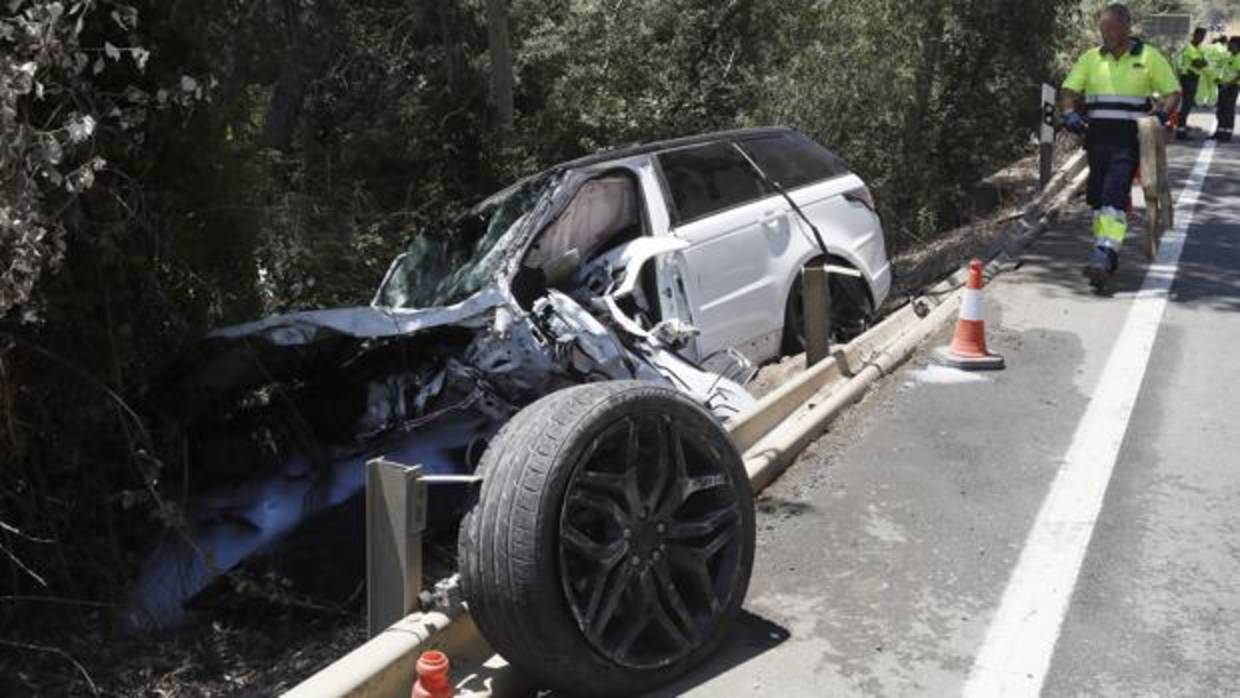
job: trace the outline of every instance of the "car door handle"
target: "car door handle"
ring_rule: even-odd
[[[785,214],[781,211],[769,211],[760,215],[758,219],[759,225],[768,225],[779,221]]]

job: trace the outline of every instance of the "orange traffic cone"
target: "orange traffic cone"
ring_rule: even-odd
[[[412,688],[412,698],[453,698],[455,693],[448,676],[449,660],[445,653],[435,650],[422,653],[416,664],[416,671],[419,677]]]
[[[982,262],[975,258],[970,263],[968,282],[966,286],[953,339],[950,347],[942,347],[936,352],[937,357],[942,363],[962,369],[971,370],[1000,369],[1004,368],[1004,360],[1002,356],[990,353],[986,348],[984,321],[984,314],[982,292]]]

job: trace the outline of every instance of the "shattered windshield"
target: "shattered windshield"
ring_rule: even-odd
[[[398,258],[379,291],[375,304],[386,307],[421,308],[453,304],[462,301],[490,284],[511,250],[512,238],[550,188],[552,176],[545,173],[521,182],[485,200],[442,230],[424,231],[412,242],[406,252]]]

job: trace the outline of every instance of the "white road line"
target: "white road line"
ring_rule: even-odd
[[[1168,231],[1136,297],[1065,457],[1038,514],[962,693],[966,698],[1036,697],[1040,694],[1088,546],[1148,364],[1193,214],[1215,150],[1213,141],[1203,145],[1189,180],[1176,201],[1176,229]]]

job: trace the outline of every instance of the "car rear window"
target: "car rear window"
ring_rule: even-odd
[[[790,189],[847,174],[848,170],[845,164],[837,157],[810,139],[794,134],[781,135],[744,140],[741,145],[768,176],[785,189]]]
[[[753,168],[730,143],[714,143],[662,153],[658,157],[674,206],[677,223],[686,223],[721,210],[762,198],[769,193]]]

